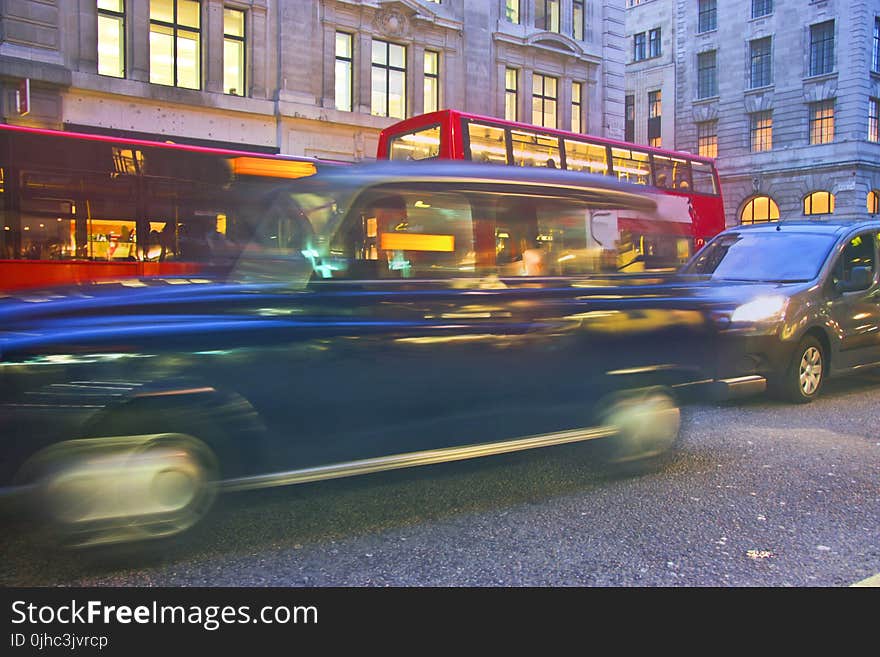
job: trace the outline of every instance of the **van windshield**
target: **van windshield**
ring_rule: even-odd
[[[805,282],[814,279],[818,274],[836,240],[834,235],[784,232],[743,232],[722,235],[705,246],[680,272],[686,274],[710,275],[712,279],[723,280],[759,282]]]

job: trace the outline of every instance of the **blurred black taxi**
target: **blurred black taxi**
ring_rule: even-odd
[[[616,286],[590,276],[616,269],[617,220],[625,216],[650,217],[655,203],[636,187],[572,172],[439,163],[341,168],[291,183],[253,202],[254,231],[227,276],[125,280],[0,299],[0,412],[3,478],[8,496],[29,498],[63,530],[72,544],[90,545],[165,536],[183,531],[203,516],[217,492],[292,484],[598,439],[611,462],[639,461],[669,449],[678,434],[679,412],[668,387],[699,379],[708,325],[699,311],[660,303],[645,309],[624,287],[650,299],[653,279],[625,277]]]

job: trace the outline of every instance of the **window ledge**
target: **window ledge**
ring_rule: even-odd
[[[824,81],[837,78],[839,72],[835,71],[831,71],[833,72],[809,76],[802,78],[802,83],[811,83]]]
[[[746,89],[744,93],[747,94],[759,94],[764,93],[775,90],[775,86],[774,82],[769,84],[758,87],[754,87]]]
[[[696,36],[701,37],[715,33],[718,31],[717,26],[716,28],[709,30],[708,30],[701,32],[696,32]]]
[[[697,98],[693,100],[693,103],[698,104],[708,104],[715,101],[718,101],[720,97],[717,94],[712,96],[701,98]]]

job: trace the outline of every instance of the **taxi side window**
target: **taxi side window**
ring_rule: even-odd
[[[344,253],[348,268],[337,275],[349,279],[394,278],[442,278],[465,275],[474,271],[474,229],[470,203],[464,193],[393,189],[388,191],[374,190],[358,200],[347,218],[347,222],[334,244],[334,251]]]
[[[849,282],[853,269],[857,267],[868,267],[872,274],[872,279],[876,269],[876,243],[874,233],[866,232],[857,235],[850,240],[837,262],[832,279],[834,283],[842,281]]]

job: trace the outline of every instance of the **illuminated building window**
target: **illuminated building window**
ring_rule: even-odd
[[[711,120],[697,123],[698,153],[700,156],[716,158],[717,156],[718,139],[717,134],[717,120]]]
[[[582,133],[582,95],[583,83],[579,82],[572,82],[571,105],[571,131],[577,133]]]
[[[831,73],[834,67],[834,20],[810,26],[810,53],[809,76]]]
[[[372,43],[372,80],[371,113],[377,116],[384,116],[401,119],[405,118],[406,112],[406,47],[401,45],[374,39]]]
[[[98,24],[98,74],[121,78],[125,76],[125,12],[123,0],[97,0]]]
[[[662,147],[661,127],[662,115],[662,98],[660,89],[648,93],[648,121],[647,128],[649,145],[656,147]]]
[[[750,114],[750,150],[753,152],[764,152],[772,149],[773,125],[772,111],[764,111]]]
[[[584,0],[573,0],[572,9],[572,35],[575,40],[583,40],[585,32],[585,15]]]
[[[518,121],[518,69],[508,68],[505,71],[505,119],[509,121]]]
[[[867,199],[867,210],[870,215],[877,215],[880,211],[880,191],[876,190],[872,190],[868,192]]]
[[[439,96],[439,53],[434,51],[426,50],[424,54],[424,113],[432,112],[438,110],[440,105]]]
[[[536,13],[535,26],[539,29],[559,33],[560,31],[560,0],[537,0],[535,9]]]
[[[353,35],[342,32],[336,32],[335,37],[335,109],[343,111],[352,111],[353,107]]]
[[[805,216],[813,215],[830,214],[834,212],[834,204],[835,202],[834,195],[826,191],[818,191],[807,195],[803,201],[803,211]]]
[[[532,124],[552,128],[557,128],[557,78],[534,73],[533,78],[532,109]]]
[[[224,7],[224,90],[227,94],[245,96],[245,56],[246,51],[245,30],[245,11]]]
[[[834,138],[835,125],[834,108],[834,100],[828,100],[810,104],[810,123],[809,144],[823,144],[833,142]]]
[[[200,3],[196,0],[150,0],[150,83],[197,89],[201,88],[200,54]]]
[[[765,223],[779,220],[779,209],[777,204],[771,197],[764,195],[759,195],[749,199],[744,206],[740,214],[740,223],[744,224]]]
[[[880,142],[880,99],[874,98],[869,98],[868,125],[868,140],[872,142]]]
[[[505,0],[505,9],[504,7],[506,21],[516,24],[520,24],[520,4],[519,0]]]

